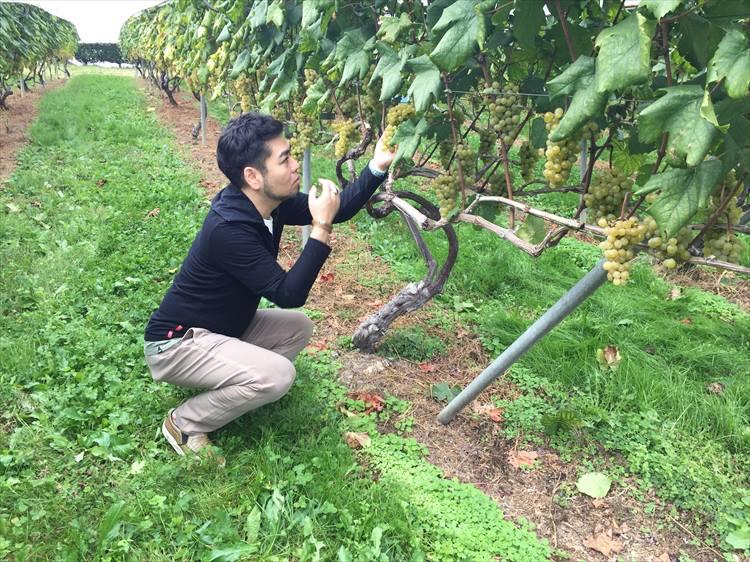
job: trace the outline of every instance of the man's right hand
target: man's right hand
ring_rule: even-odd
[[[320,179],[319,184],[311,186],[308,198],[309,209],[313,220],[313,228],[310,236],[317,239],[322,242],[327,243],[329,233],[332,227],[333,221],[339,209],[340,203],[339,191],[335,184],[330,180]]]

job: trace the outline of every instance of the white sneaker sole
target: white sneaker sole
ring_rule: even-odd
[[[185,452],[184,451],[177,442],[172,435],[166,428],[166,422],[163,422],[162,427],[162,433],[166,439],[178,455],[185,456]]]

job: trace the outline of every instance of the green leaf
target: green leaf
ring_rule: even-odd
[[[230,73],[230,78],[234,79],[238,77],[242,72],[246,70],[250,62],[251,52],[249,48],[245,48],[240,54],[235,61],[235,62]]]
[[[644,7],[650,11],[658,19],[663,18],[667,13],[671,12],[681,4],[683,0],[641,0],[639,7]]]
[[[353,31],[345,33],[341,40],[337,43],[335,57],[339,61],[344,61],[344,66],[339,86],[344,84],[356,77],[363,79],[369,69],[371,53],[375,43],[375,37],[366,38],[362,30],[358,29]]]
[[[414,46],[406,46],[400,53],[396,53],[393,49],[384,43],[379,42],[376,46],[380,56],[378,63],[369,83],[370,87],[377,78],[382,79],[382,85],[380,97],[380,101],[384,101],[389,99],[396,95],[401,88],[402,80],[401,72],[403,71],[406,62],[414,51]]]
[[[433,32],[445,31],[434,50],[430,53],[430,57],[441,70],[452,71],[463,65],[477,47],[481,45],[484,39],[485,30],[484,17],[475,10],[477,0],[457,0],[456,2],[444,10],[439,21],[433,28]]]
[[[546,126],[542,117],[537,117],[531,122],[530,139],[530,143],[533,148],[538,149],[546,147],[547,133]]]
[[[545,224],[543,219],[532,215],[527,215],[526,219],[516,232],[519,238],[533,244],[537,244],[543,240],[546,234]]]
[[[305,99],[302,106],[303,113],[313,116],[317,116],[328,98],[329,92],[323,77],[320,77],[306,92]]]
[[[750,121],[747,116],[750,112],[750,100],[742,99],[724,99],[715,106],[720,123],[727,123],[729,127],[724,138],[726,153],[723,158],[729,168],[733,167],[738,161],[746,170],[750,170]]]
[[[424,112],[429,106],[432,95],[437,99],[438,95],[441,90],[441,82],[440,71],[426,54],[410,60],[407,63],[414,74],[414,79],[408,90],[408,95],[412,96],[415,106],[416,112]]]
[[[392,43],[396,42],[399,34],[403,31],[408,29],[412,24],[408,14],[405,12],[399,17],[389,16],[385,16],[382,18],[380,27],[377,33],[377,37],[382,38],[384,42]]]
[[[225,25],[217,39],[217,43],[222,43],[228,41],[231,37],[231,29],[232,25],[231,22]]]
[[[720,43],[708,66],[707,78],[710,83],[726,78],[726,88],[730,97],[737,98],[747,96],[750,83],[750,49],[748,45],[748,37],[735,28],[728,31]]]
[[[549,137],[551,141],[558,141],[564,139],[577,130],[594,117],[601,115],[606,104],[608,94],[597,91],[596,84],[595,61],[592,57],[581,56],[560,75],[546,84],[552,99],[564,94],[568,95],[573,94],[570,106],[557,128]]]
[[[98,545],[100,549],[110,541],[116,537],[119,531],[120,526],[124,517],[125,505],[125,501],[118,501],[109,508],[100,522],[98,530]]]
[[[746,550],[750,549],[750,527],[746,526],[734,531],[725,538],[725,541],[736,550]]]
[[[666,231],[668,236],[672,236],[693,217],[700,207],[706,203],[714,189],[722,177],[722,163],[718,160],[709,160],[694,168],[686,169],[672,169],[660,174],[652,175],[641,189],[637,190],[636,195],[642,195],[661,189],[661,194],[648,210],[662,230]]]
[[[259,538],[261,522],[261,512],[258,506],[255,506],[252,511],[248,515],[245,524],[245,538],[246,542],[251,544],[256,542]]]
[[[629,176],[637,171],[649,161],[653,158],[648,154],[634,154],[630,152],[626,141],[617,141],[613,141],[612,162],[613,166],[620,170],[624,174]]]
[[[393,137],[393,143],[398,145],[393,164],[395,165],[404,160],[410,160],[416,151],[422,139],[427,133],[428,129],[428,125],[424,118],[415,126],[411,120],[406,121],[399,126]]]
[[[606,496],[610,489],[612,483],[611,479],[602,473],[597,472],[593,472],[582,475],[579,479],[576,484],[577,489],[582,493],[595,498],[602,498]]]
[[[650,75],[651,67],[650,57],[651,45],[651,39],[655,30],[656,22],[646,18],[639,13],[635,13],[629,17],[611,28],[603,30],[597,38],[595,44],[599,49],[596,64],[597,88],[599,92],[609,92],[647,81]]]
[[[546,20],[543,9],[545,4],[544,0],[516,0],[514,7],[513,25],[512,26],[513,33],[521,47],[527,49],[532,49],[541,27],[544,25]]]
[[[430,394],[433,399],[440,401],[451,402],[461,391],[461,387],[457,386],[451,386],[444,382],[435,384],[430,387]]]
[[[690,14],[682,18],[678,22],[680,38],[678,45],[679,52],[697,69],[701,69],[707,66],[710,57],[715,51],[724,34],[723,30],[712,21],[695,14]]]
[[[284,20],[284,13],[280,4],[277,0],[268,7],[266,18],[266,23],[274,23],[276,27],[281,28],[283,24]]]
[[[664,132],[669,132],[667,150],[674,155],[685,158],[688,166],[695,166],[702,162],[709,150],[718,131],[717,127],[706,118],[709,114],[707,107],[711,105],[710,99],[706,102],[705,91],[699,86],[674,86],[666,89],[665,95],[641,111],[639,118],[639,136],[641,140],[648,142],[659,140]]]
[[[261,0],[258,2],[254,3],[250,12],[247,17],[250,24],[251,29],[255,29],[265,24],[267,20],[266,15],[268,7],[267,0]]]

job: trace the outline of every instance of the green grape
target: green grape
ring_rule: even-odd
[[[457,209],[457,198],[459,191],[459,185],[458,178],[447,173],[436,178],[433,183],[439,204],[441,217],[447,217]]]
[[[627,193],[631,193],[633,182],[616,169],[597,170],[593,177],[588,191],[584,196],[584,202],[588,211],[588,222],[594,222],[603,218],[607,221],[615,220],[621,213],[622,205]]]
[[[338,135],[338,139],[335,145],[334,150],[335,157],[339,159],[343,158],[348,151],[352,143],[353,135],[356,129],[356,125],[353,120],[345,120],[334,123],[332,127]]]
[[[509,147],[512,143],[514,139],[514,134],[521,121],[521,111],[522,105],[521,98],[518,94],[519,88],[517,84],[506,83],[504,93],[499,94],[501,87],[500,82],[494,82],[491,87],[484,91],[485,102],[489,111],[489,125],[496,133],[498,138],[502,138],[504,143]]]
[[[292,155],[296,160],[301,161],[304,154],[304,150],[313,144],[314,125],[310,117],[301,110],[301,104],[298,104],[293,113],[293,118],[295,125],[295,133],[290,142]]]
[[[737,224],[741,217],[742,211],[737,204],[737,198],[733,197],[719,216],[715,224],[722,227],[721,229],[711,228],[704,236],[704,243],[703,256],[708,257],[713,257],[719,260],[734,263],[738,263],[745,249],[745,245],[733,230],[732,225]],[[735,171],[731,170],[722,185],[718,187],[710,199],[707,211],[707,217],[713,216],[721,204],[725,193],[734,191],[737,186],[737,181]]]
[[[394,146],[392,140],[398,126],[415,115],[415,110],[413,105],[409,104],[400,104],[390,108],[387,113],[386,120],[387,125],[383,135],[383,140],[384,146],[390,149]]]
[[[607,272],[609,280],[616,286],[625,285],[630,277],[631,260],[635,257],[634,247],[642,241],[647,232],[647,227],[639,222],[637,218],[631,218],[617,221],[611,226],[604,228],[608,238],[599,244],[605,258],[604,268]]]
[[[532,148],[529,141],[525,140],[521,145],[519,149],[519,153],[521,170],[521,175],[526,182],[531,181],[536,163],[538,158],[538,151]]]
[[[476,170],[477,156],[469,145],[462,144],[458,146],[456,153],[456,159],[460,162],[465,182],[472,183],[476,174]]]
[[[553,188],[562,186],[568,180],[572,168],[577,161],[581,140],[592,138],[597,129],[596,123],[591,122],[583,126],[582,130],[576,135],[572,135],[562,141],[554,142],[548,139],[545,154],[546,160],[543,175]],[[560,107],[553,112],[548,112],[543,116],[547,131],[551,135],[559,125],[564,113]]]

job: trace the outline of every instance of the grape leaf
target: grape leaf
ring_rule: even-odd
[[[271,4],[268,8],[266,16],[266,23],[274,23],[276,27],[281,28],[283,24],[284,20],[284,14],[283,10],[281,6],[277,0]]]
[[[544,121],[541,117],[537,117],[531,122],[530,139],[531,146],[536,149],[543,148],[546,146],[547,134],[546,127]]]
[[[711,55],[716,49],[724,33],[720,27],[710,20],[695,14],[690,14],[678,21],[680,36],[678,47],[679,51],[694,67],[699,69],[707,66]]]
[[[268,6],[267,4],[267,0],[261,0],[258,2],[254,3],[246,19],[250,22],[251,29],[255,29],[266,23],[266,15]]]
[[[302,107],[302,111],[307,114],[313,116],[317,116],[328,98],[329,92],[323,77],[320,77],[312,86],[305,91],[305,98]]]
[[[371,78],[369,86],[378,78],[382,79],[382,85],[380,97],[380,101],[388,100],[398,93],[402,83],[401,73],[408,59],[414,51],[415,47],[411,45],[406,46],[401,52],[397,53],[385,43],[378,42],[376,46],[380,54],[380,58]]]
[[[725,539],[726,542],[736,550],[745,550],[750,549],[750,527],[745,526],[730,533]]]
[[[750,83],[750,49],[748,45],[748,38],[740,30],[735,28],[728,31],[720,43],[708,66],[707,81],[712,82],[726,78],[726,88],[730,97],[737,98],[747,96]]]
[[[650,75],[651,67],[650,57],[651,45],[651,39],[654,33],[656,22],[646,18],[640,13],[636,13],[612,27],[602,31],[597,38],[595,43],[599,50],[596,63],[597,91],[602,92],[612,91],[647,81]]]
[[[412,24],[408,14],[404,12],[400,17],[390,16],[384,16],[381,21],[381,25],[376,36],[382,38],[385,42],[394,43],[397,39],[399,34],[404,30],[408,29]]]
[[[245,48],[240,54],[237,58],[234,64],[230,73],[230,78],[234,79],[240,74],[248,67],[250,60],[251,53],[249,49]]]
[[[700,207],[706,203],[722,176],[722,163],[718,160],[707,160],[695,168],[683,169],[672,169],[659,174],[652,175],[641,189],[637,190],[635,195],[642,195],[661,189],[661,194],[647,211],[653,216],[660,228],[666,231],[669,237],[673,236],[681,227],[687,224]]]
[[[663,18],[667,13],[671,12],[681,4],[683,0],[642,0],[639,5],[639,7],[644,7],[650,11],[658,19]]]
[[[535,40],[539,33],[540,29],[545,22],[545,17],[543,9],[545,2],[542,0],[516,0],[514,10],[513,23],[512,27],[513,33],[522,48],[530,49],[534,47]]]
[[[225,25],[220,34],[216,40],[217,43],[221,43],[227,41],[231,38],[231,29],[232,25],[231,22]]]
[[[523,224],[516,231],[518,237],[532,244],[538,244],[543,240],[546,234],[545,224],[543,219],[529,214]]]
[[[726,153],[723,158],[726,162],[726,167],[731,168],[738,162],[746,169],[750,169],[750,121],[747,117],[750,112],[750,100],[724,99],[715,106],[720,122],[729,124],[729,128],[724,138]]]
[[[688,166],[694,166],[703,161],[719,129],[710,121],[713,111],[710,99],[700,86],[674,86],[663,90],[667,94],[642,110],[639,116],[639,136],[642,141],[649,142],[659,140],[664,132],[669,132],[667,151],[686,157]]]
[[[450,71],[454,70],[463,64],[474,51],[477,46],[481,47],[484,41],[485,29],[484,16],[475,10],[477,4],[476,0],[457,0],[456,2],[444,10],[439,20],[432,29],[433,33],[446,30],[435,48],[429,55],[432,60],[441,70]]]
[[[413,97],[415,108],[418,113],[428,109],[431,96],[437,97],[440,91],[441,84],[440,71],[426,54],[409,60],[407,64],[415,74],[414,79],[407,93]]]
[[[605,474],[597,472],[583,474],[575,485],[580,492],[595,498],[602,498],[606,496],[610,489],[612,481]]]
[[[552,99],[564,94],[568,95],[573,94],[570,106],[557,128],[549,137],[551,141],[558,141],[564,139],[577,130],[593,117],[601,114],[606,104],[608,94],[596,91],[595,61],[592,57],[581,56],[561,74],[546,84]]]
[[[435,384],[430,387],[430,393],[433,399],[440,401],[451,402],[461,391],[461,387],[456,385],[451,387],[448,383],[442,382],[441,383]]]
[[[428,125],[425,119],[421,119],[416,125],[410,120],[406,121],[399,126],[393,137],[392,143],[399,145],[393,164],[397,164],[403,160],[410,160],[419,146],[421,140],[427,133],[428,129]]]

